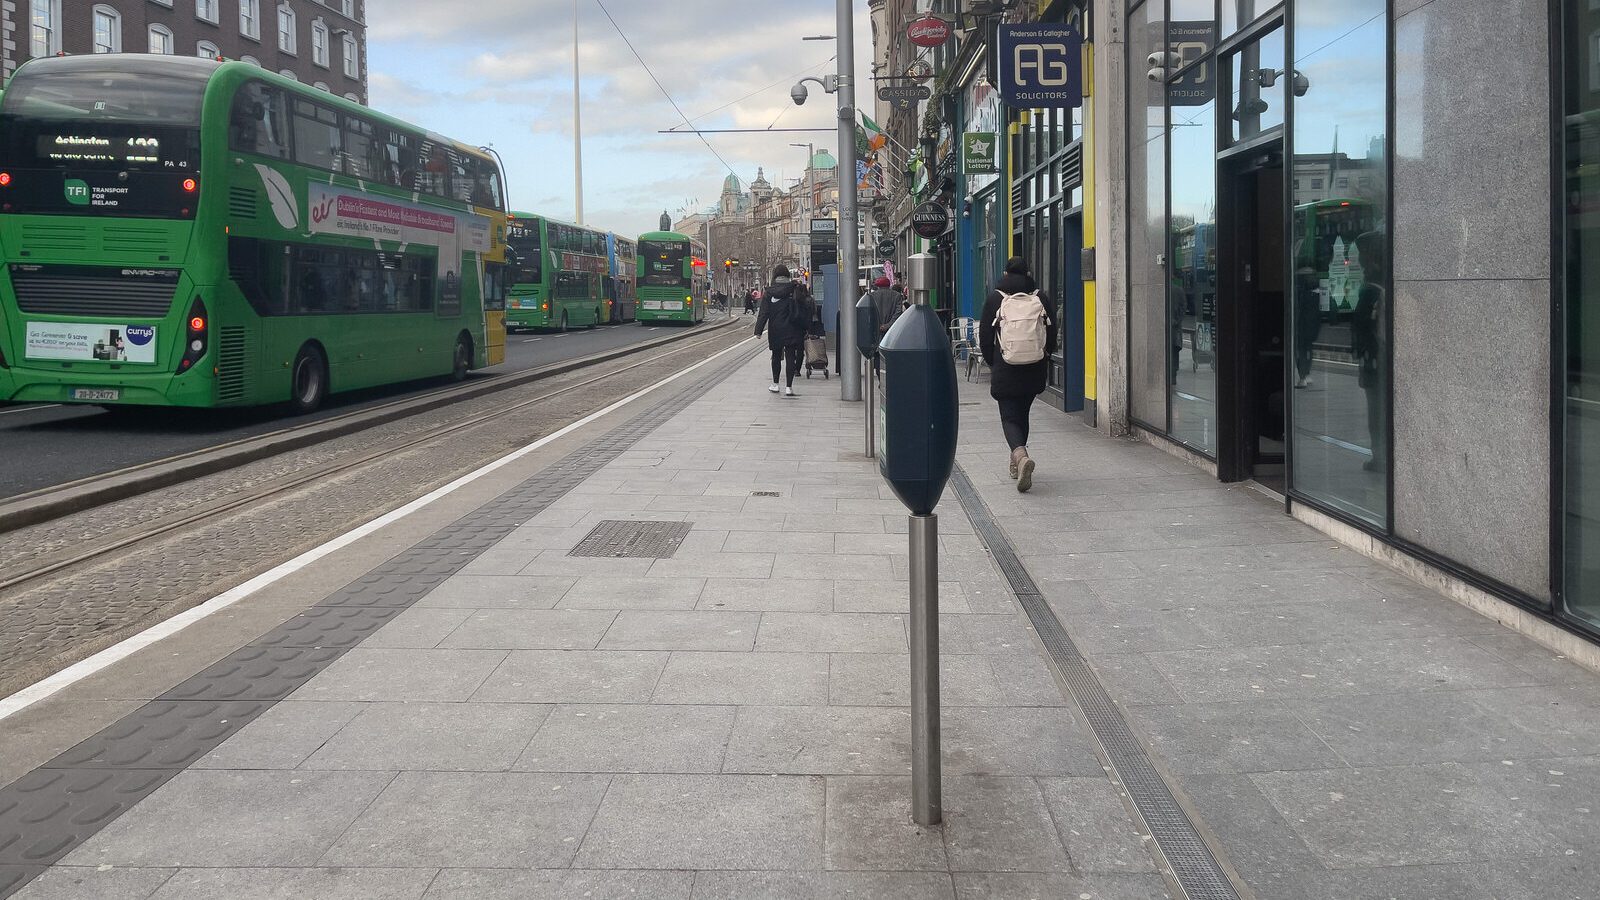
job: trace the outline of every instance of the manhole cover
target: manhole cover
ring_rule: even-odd
[[[607,520],[599,523],[566,555],[576,557],[628,558],[651,558],[664,559],[672,557],[692,528],[692,523],[675,521],[664,522],[620,520]]]

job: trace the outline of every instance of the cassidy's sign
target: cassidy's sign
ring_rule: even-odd
[[[962,169],[965,174],[994,174],[998,171],[995,156],[996,134],[992,132],[971,132],[963,135],[962,144]]]

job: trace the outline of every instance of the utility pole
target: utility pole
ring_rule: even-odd
[[[575,216],[576,224],[582,225],[584,221],[581,130],[580,62],[579,57],[579,0],[574,0],[573,57],[574,155],[575,201]]]
[[[854,53],[852,0],[836,0],[837,16],[837,91],[839,157],[836,171],[840,189],[840,219],[838,256],[840,285],[838,354],[840,358],[841,400],[859,402],[862,398],[862,356],[857,346],[856,325],[853,309],[856,299],[855,287],[859,272],[859,226],[857,206]]]

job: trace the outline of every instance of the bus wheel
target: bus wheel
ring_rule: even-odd
[[[569,321],[567,312],[563,311],[560,320],[559,331],[565,333],[569,331]]]
[[[454,350],[451,377],[453,381],[463,381],[466,377],[471,364],[472,353],[469,340],[466,335],[458,336]]]
[[[291,372],[291,408],[295,414],[307,414],[319,408],[326,398],[328,390],[327,367],[324,355],[315,345],[307,344],[301,348],[295,359]]]

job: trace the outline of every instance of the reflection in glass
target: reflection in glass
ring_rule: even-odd
[[[1167,277],[1169,342],[1170,436],[1210,455],[1216,454],[1217,283],[1215,159],[1216,115],[1214,62],[1206,62],[1169,82],[1171,166],[1169,271]]]
[[[1248,25],[1268,12],[1282,6],[1282,0],[1221,0],[1221,36],[1226,37],[1232,34],[1242,26]]]
[[[1567,5],[1566,50],[1566,263],[1567,267],[1566,474],[1564,537],[1565,581],[1564,592],[1566,611],[1600,628],[1600,76],[1600,42],[1591,37],[1600,32],[1600,12],[1591,1],[1569,0]]]
[[[1128,197],[1130,247],[1129,354],[1130,403],[1133,418],[1160,431],[1167,430],[1168,335],[1165,292],[1166,131],[1163,87],[1150,81],[1142,64],[1127,66],[1130,140]],[[1129,16],[1130,59],[1141,60],[1165,46],[1164,0],[1152,0]]]
[[[1283,29],[1274,29],[1259,40],[1245,46],[1229,58],[1232,75],[1231,134],[1234,141],[1248,140],[1264,132],[1283,125],[1285,112],[1285,90],[1292,82],[1292,76],[1287,77],[1281,67],[1285,52]]]
[[[1387,0],[1347,0],[1338,4],[1301,0],[1296,7],[1294,43],[1298,56],[1287,79],[1299,72],[1305,92],[1295,100],[1293,131],[1292,293],[1294,412],[1291,487],[1296,492],[1381,527],[1387,522],[1388,420],[1390,354],[1388,339],[1390,269],[1387,218]]]

